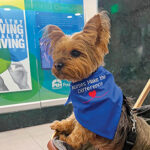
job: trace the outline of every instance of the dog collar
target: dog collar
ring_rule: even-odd
[[[131,118],[130,116],[130,118],[132,121],[133,125],[130,131],[128,132],[126,140],[124,146],[123,150],[130,150],[134,147],[136,140],[136,135],[137,137],[136,130],[136,120]]]
[[[75,83],[71,83],[71,89],[69,97],[67,102],[65,103],[68,104],[71,100],[73,107],[75,116],[77,120],[81,125],[94,133],[98,135],[112,140],[113,139],[117,129],[118,124],[120,119],[122,107],[123,95],[121,90],[116,84],[113,76],[109,71],[102,67],[99,67],[97,71],[87,78],[81,81]]]

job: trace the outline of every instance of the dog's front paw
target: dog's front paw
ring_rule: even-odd
[[[50,127],[52,130],[61,131],[59,132],[63,131],[62,126],[60,121],[54,121],[50,126]]]
[[[59,140],[66,142],[66,138],[67,138],[64,134],[60,134],[62,135],[59,135]]]
[[[78,150],[81,148],[81,144],[79,143],[77,143],[79,142],[73,139],[75,138],[68,136],[64,136],[66,135],[62,134],[60,135],[59,136],[59,140],[63,141],[72,147],[73,149]]]

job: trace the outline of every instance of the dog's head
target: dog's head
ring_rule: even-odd
[[[107,17],[107,12],[103,11],[102,11],[90,19],[85,25],[82,32],[76,33],[71,36],[65,35],[59,27],[52,25],[48,25],[46,28],[44,35],[49,36],[47,37],[51,39],[50,54],[53,54],[52,55],[54,63],[53,66],[52,71],[55,76],[60,79],[65,79],[69,81],[76,82],[88,77],[92,72],[96,71],[99,66],[102,65],[104,57],[108,52],[108,46],[110,35],[110,21],[108,15]]]

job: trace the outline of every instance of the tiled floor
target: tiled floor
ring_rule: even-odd
[[[53,131],[49,128],[50,124],[44,124],[42,125],[25,128],[9,131],[4,132],[0,132],[0,150],[47,150],[47,144],[50,138],[53,133]]]

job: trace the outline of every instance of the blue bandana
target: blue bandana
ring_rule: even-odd
[[[81,81],[73,83],[71,83],[71,89],[70,94],[68,100],[65,105],[72,101],[72,104],[74,109],[74,113],[77,120],[81,125],[94,133],[98,135],[109,139],[113,139],[115,135],[120,118],[121,114],[122,107],[123,95],[121,90],[115,83],[113,75],[108,71],[102,67],[99,67],[97,71],[87,78]]]

